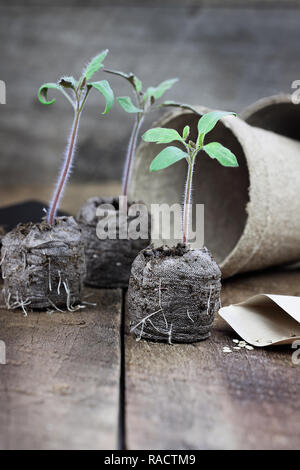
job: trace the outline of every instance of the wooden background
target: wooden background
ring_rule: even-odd
[[[0,184],[18,184],[19,180],[37,184],[54,182],[72,120],[70,105],[61,96],[51,108],[38,103],[36,93],[42,83],[56,80],[62,75],[78,75],[87,60],[105,47],[111,49],[106,61],[107,67],[136,72],[147,87],[170,77],[180,77],[180,82],[165,97],[189,103],[205,105],[240,112],[243,107],[258,99],[281,91],[289,93],[292,81],[300,79],[299,53],[300,35],[300,18],[299,1],[281,0],[246,1],[240,0],[215,1],[185,0],[150,1],[126,0],[121,1],[69,0],[62,2],[55,0],[0,0],[0,79],[7,83],[7,105],[0,105]],[[77,160],[73,172],[73,182],[94,182],[119,180],[133,117],[125,114],[118,105],[105,117],[101,116],[104,101],[94,93],[94,100],[90,99],[81,122]],[[110,77],[110,81],[117,95],[129,94],[129,86],[120,79]],[[145,128],[150,125],[157,114],[148,117]],[[99,79],[105,78],[105,73],[99,73]]]

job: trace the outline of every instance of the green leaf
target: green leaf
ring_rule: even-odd
[[[169,143],[173,141],[181,141],[182,143],[182,138],[178,132],[176,130],[167,128],[152,128],[144,133],[142,137],[143,140],[147,142],[155,142],[158,144]]]
[[[156,87],[149,87],[146,92],[144,96],[144,100],[145,99],[152,97],[156,100],[158,99],[169,89],[180,79],[177,78],[173,79],[166,80],[162,82]]]
[[[126,79],[133,85],[137,92],[140,92],[142,89],[142,83],[140,79],[135,75],[132,73],[129,74],[119,71],[107,69],[103,70],[108,73],[122,77]]]
[[[184,127],[183,132],[183,140],[186,140],[190,133],[190,128],[188,125]]]
[[[224,117],[229,115],[233,115],[236,116],[236,113],[232,112],[217,111],[213,111],[203,115],[200,119],[198,123],[198,133],[204,135],[211,131],[215,126],[220,119]]]
[[[92,82],[87,84],[88,88],[90,86],[94,88],[100,92],[104,97],[106,101],[106,106],[104,112],[101,114],[107,114],[109,110],[113,107],[114,101],[114,94],[107,80],[101,80],[103,81],[96,82]]]
[[[63,88],[59,85],[55,83],[44,83],[40,88],[38,92],[38,98],[41,103],[45,105],[50,105],[55,103],[56,101],[57,100],[53,98],[52,100],[48,101],[47,97],[49,88],[50,89],[53,89],[63,92]]]
[[[158,106],[165,107],[178,107],[184,109],[190,110],[196,114],[200,115],[200,113],[197,109],[192,106],[191,105],[178,102],[172,101],[166,101],[162,103]]]
[[[117,100],[121,107],[128,113],[136,113],[143,112],[143,110],[136,107],[132,102],[131,98],[129,97],[118,97]]]
[[[164,149],[155,157],[150,166],[150,170],[151,172],[158,171],[165,168],[170,166],[180,160],[184,158],[188,158],[188,154],[184,152],[180,149],[176,147],[173,146],[169,146]]]
[[[225,147],[221,144],[217,142],[212,142],[203,146],[203,150],[212,158],[218,160],[221,165],[228,167],[235,167],[239,166],[237,160],[235,156],[229,149]]]
[[[85,77],[87,81],[91,79],[94,74],[101,68],[104,67],[102,63],[106,57],[108,53],[108,49],[106,49],[92,59],[91,60],[85,69],[84,73],[84,77]]]
[[[134,75],[134,81],[136,90],[138,93],[141,92],[142,88],[142,82],[138,77]]]
[[[133,74],[128,74],[120,71],[108,69],[103,70],[107,73],[108,73],[122,77],[128,80]]]
[[[59,85],[63,87],[64,88],[68,88],[75,89],[76,87],[76,79],[75,81],[74,77],[70,77],[64,76],[65,77],[61,77],[59,81]]]

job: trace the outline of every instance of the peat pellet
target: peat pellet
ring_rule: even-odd
[[[87,200],[78,213],[77,220],[81,228],[85,247],[85,251],[87,270],[85,281],[87,285],[100,288],[124,288],[128,287],[131,266],[133,261],[139,252],[149,244],[149,238],[145,240],[140,238],[135,240],[130,238],[130,230],[128,239],[120,239],[119,235],[121,226],[121,222],[119,222],[119,202],[118,198],[106,198],[94,197]],[[112,239],[108,238],[103,240],[98,239],[96,228],[100,219],[96,214],[97,208],[104,204],[108,204],[112,206],[111,211],[108,211],[108,216],[115,217],[117,221],[116,228],[116,238]],[[122,223],[128,226],[135,217],[125,217]],[[128,203],[128,208],[135,203]]]
[[[194,250],[190,249],[184,245],[180,244],[172,248],[164,246],[156,249],[152,247],[140,252],[134,261],[132,267],[128,293],[128,304],[130,323],[130,329],[134,332],[138,339],[143,338],[150,340],[188,343],[203,340],[209,338],[215,315],[220,307],[221,275],[220,269],[206,248]]]
[[[25,224],[20,224],[10,232],[6,234],[2,240],[2,276],[4,280],[4,298],[8,309],[22,308],[26,314],[27,309],[66,308],[72,312],[74,305],[80,301],[85,271],[84,247],[80,229],[73,217],[58,217],[53,225],[49,225],[46,221],[36,224],[29,223]]]

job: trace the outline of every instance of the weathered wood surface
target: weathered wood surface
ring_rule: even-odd
[[[0,310],[0,339],[6,343],[7,365],[0,365],[0,449],[115,449],[118,445],[119,386],[120,370],[120,328],[121,294],[120,290],[94,290],[88,289],[86,293],[93,294],[86,300],[98,304],[73,313],[29,313],[25,319],[23,312]]]
[[[137,342],[127,331],[126,340],[126,440],[128,449],[295,449],[300,447],[299,410],[299,367],[292,364],[290,347],[275,347],[250,351],[243,349],[226,355],[222,350],[225,345],[233,346],[232,339],[237,337],[233,330],[218,316],[210,340],[191,345],[167,345],[143,341]],[[223,305],[238,302],[249,296],[262,292],[295,295],[300,295],[300,272],[278,271],[243,276],[225,283],[223,290]]]

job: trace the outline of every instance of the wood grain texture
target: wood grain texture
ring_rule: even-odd
[[[0,449],[117,449],[118,429],[120,360],[120,328],[121,294],[119,290],[99,291],[88,289],[87,293],[92,294],[86,301],[96,302],[98,306],[92,306],[74,313],[29,313],[26,319],[20,311],[0,310],[0,339],[6,342],[7,365],[0,365]]]
[[[137,342],[127,331],[126,340],[126,440],[128,449],[297,449],[300,444],[299,421],[299,367],[292,364],[291,358],[292,350],[288,347],[236,351],[226,355],[223,351],[223,346],[233,346],[232,340],[237,335],[221,318],[217,317],[211,339],[192,345],[168,345],[143,341]],[[300,272],[279,270],[239,277],[225,283],[223,289],[223,305],[237,302],[252,295],[262,292],[295,295],[300,295]]]

